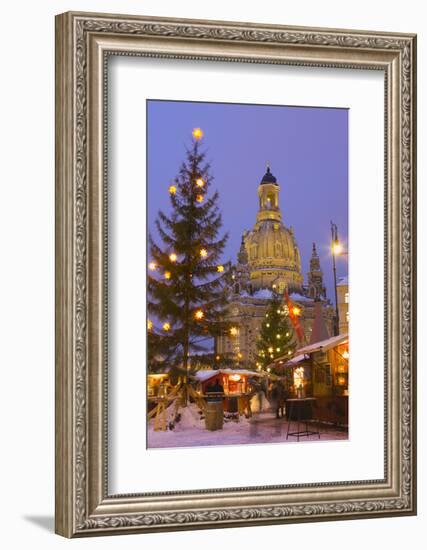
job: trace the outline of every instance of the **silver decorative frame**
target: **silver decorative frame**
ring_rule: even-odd
[[[410,34],[301,28],[241,23],[185,20],[101,14],[65,13],[56,17],[56,425],[56,532],[67,537],[124,533],[256,525],[293,522],[408,515],[416,514],[416,377],[416,232],[415,157],[416,85],[416,36]],[[301,66],[363,68],[385,71],[386,252],[386,376],[385,477],[381,480],[271,487],[258,487],[110,496],[107,489],[106,416],[105,275],[106,134],[106,59],[108,55],[132,55],[253,63],[296,64]]]

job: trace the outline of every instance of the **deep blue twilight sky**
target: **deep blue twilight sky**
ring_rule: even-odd
[[[305,282],[312,248],[312,242],[316,242],[329,298],[334,301],[332,262],[330,251],[330,219],[337,224],[340,239],[347,250],[348,238],[348,110],[341,109],[182,102],[149,100],[147,105],[148,167],[148,228],[156,238],[154,223],[158,210],[169,211],[168,188],[177,174],[185,155],[186,146],[190,146],[192,128],[200,127],[205,134],[202,141],[214,178],[212,187],[219,190],[223,219],[223,229],[230,234],[223,260],[235,262],[243,231],[253,227],[258,209],[257,188],[266,170],[267,161],[280,186],[280,204],[283,221],[287,227],[293,226],[300,251]],[[337,262],[337,276],[348,275],[347,256],[341,256]]]

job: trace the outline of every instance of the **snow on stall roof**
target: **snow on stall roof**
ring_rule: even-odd
[[[272,291],[269,289],[262,288],[262,289],[257,290],[253,293],[253,297],[267,299],[271,299],[272,295]]]
[[[238,374],[244,376],[263,376],[263,374],[257,372],[244,369],[234,369],[229,368],[225,369],[220,369],[216,370],[212,369],[208,370],[201,370],[195,373],[194,377],[203,382],[219,374]]]
[[[298,354],[307,354],[322,350],[322,351],[326,351],[338,345],[348,342],[348,333],[345,333],[314,343],[299,349],[297,351]]]
[[[284,367],[288,367],[293,366],[307,358],[304,354],[299,354],[290,359],[287,359],[288,356],[284,355],[284,356],[279,357],[275,360],[268,366],[273,367],[277,368],[278,366]]]
[[[306,357],[304,354],[298,354],[284,364],[287,366],[291,366],[297,364],[307,358]]]
[[[211,378],[215,376],[221,372],[220,370],[215,370],[211,369],[213,370],[201,370],[195,373],[195,378],[202,382]]]

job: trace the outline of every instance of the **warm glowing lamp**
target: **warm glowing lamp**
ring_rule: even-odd
[[[299,308],[300,307],[294,306],[292,310],[292,311],[295,316],[299,316],[301,312],[301,309]]]
[[[196,181],[196,185],[201,188],[205,185],[205,181],[201,178],[198,178]]]
[[[334,255],[338,255],[342,253],[343,249],[342,245],[337,241],[335,241],[332,245],[332,251]]]
[[[203,248],[203,249],[200,250],[200,255],[202,258],[206,258],[208,254],[207,250]]]
[[[169,280],[171,277],[171,273],[169,271],[165,271],[164,275],[165,279]]]
[[[196,201],[200,203],[203,202],[204,198],[202,194],[198,194],[196,197]]]
[[[238,331],[236,327],[232,327],[231,326],[230,331],[231,336],[236,336],[238,332]]]
[[[148,330],[151,330],[153,325],[153,324],[151,320],[147,320],[147,326]]]
[[[201,128],[194,128],[192,134],[194,139],[198,141],[199,140],[203,137],[204,134]]]
[[[169,331],[170,329],[170,324],[167,322],[166,321],[163,325],[163,330],[165,331]]]
[[[217,271],[220,273],[222,273],[224,270],[224,266],[222,265],[218,265],[217,267]]]
[[[173,195],[174,194],[176,194],[177,190],[176,186],[172,185],[169,188],[169,193]]]
[[[204,312],[201,310],[197,310],[194,315],[197,320],[202,320],[204,316]]]
[[[152,263],[151,261],[148,265],[148,268],[153,271],[155,270],[157,266],[156,267],[156,263],[152,261]]]

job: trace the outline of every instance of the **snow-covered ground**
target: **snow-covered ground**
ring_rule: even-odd
[[[210,431],[206,429],[204,420],[195,404],[180,409],[181,416],[180,421],[175,423],[174,429],[165,431],[154,431],[154,422],[150,421],[148,429],[148,448],[188,447],[197,446],[224,445],[297,442],[297,438],[293,435],[286,439],[288,424],[285,419],[278,419],[270,412],[255,413],[249,420],[241,416],[238,422],[232,419],[224,421],[223,430]],[[309,423],[308,430],[319,428],[321,441],[330,440],[348,440],[348,432],[324,425]],[[298,442],[319,441],[318,434],[300,438]],[[298,425],[293,421],[289,431],[296,431]],[[305,430],[305,424],[301,422],[299,430]]]

